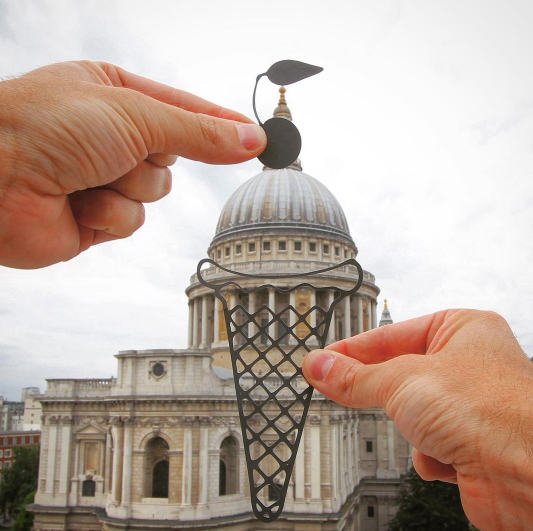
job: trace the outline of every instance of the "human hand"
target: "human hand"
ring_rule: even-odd
[[[21,77],[0,83],[0,265],[21,268],[37,268],[68,260],[96,244],[130,235],[144,223],[144,202],[155,201],[165,196],[171,189],[171,174],[168,168],[179,156],[214,164],[238,163],[258,156],[266,145],[266,136],[261,128],[239,113],[218,106],[193,95],[127,72],[111,64],[82,61],[57,64],[41,68]]]
[[[326,350],[313,351],[304,358],[303,369],[305,377],[320,393],[343,405],[362,408],[380,406],[384,408],[401,433],[413,446],[413,464],[422,478],[458,483],[465,514],[476,527],[484,531],[497,530],[509,531],[531,529],[533,498],[533,405],[531,399],[533,388],[533,367],[519,345],[505,320],[495,313],[469,310],[449,310],[412,320],[379,328],[333,344]]]

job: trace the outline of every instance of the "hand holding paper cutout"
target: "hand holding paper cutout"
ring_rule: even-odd
[[[307,380],[320,392],[339,403],[353,407],[383,406],[402,434],[413,446],[413,464],[423,479],[458,483],[466,515],[476,527],[485,531],[500,530],[512,531],[530,529],[533,485],[533,406],[530,398],[533,388],[533,366],[522,350],[505,320],[495,313],[467,310],[449,310],[412,320],[382,327],[333,344],[326,350],[312,352],[305,358],[302,369]]]
[[[180,156],[213,164],[233,164],[257,157],[265,147],[266,136],[262,129],[246,117],[187,93],[130,73],[110,64],[84,61],[57,64],[41,68],[21,77],[0,83],[0,265],[20,268],[37,268],[69,260],[93,245],[129,236],[144,223],[143,202],[157,201],[171,190],[171,174],[168,168]]]

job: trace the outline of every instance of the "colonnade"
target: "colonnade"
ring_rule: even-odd
[[[204,349],[221,346],[220,331],[225,326],[219,322],[223,319],[220,301],[211,294],[203,294],[189,299],[189,307],[188,348]],[[368,295],[358,293],[344,299],[335,309],[332,321],[328,333],[328,343],[349,337],[377,327],[376,299]],[[278,298],[279,294],[274,288],[267,288],[268,292],[268,308],[278,309]],[[247,311],[252,314],[259,308],[258,299],[259,292],[250,292]],[[317,292],[326,295],[326,312],[334,302],[334,290],[325,290]],[[225,296],[228,301],[228,307],[233,308],[236,303],[236,291],[228,291]],[[316,305],[317,291],[309,290],[309,309]],[[297,291],[289,293],[289,304],[296,309],[296,299]],[[289,327],[293,327],[297,321],[297,316],[292,310],[289,314]],[[316,312],[310,312],[308,324],[312,327],[316,326]],[[256,325],[251,322],[248,326],[248,336],[250,337],[257,333]],[[274,337],[276,324],[272,324],[269,330],[269,334]],[[367,313],[364,312],[364,303],[366,299]],[[343,327],[337,326],[340,321]],[[210,326],[210,316],[213,320]]]

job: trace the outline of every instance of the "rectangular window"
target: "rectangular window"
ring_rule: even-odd
[[[228,257],[230,256],[230,247],[228,246],[226,247],[225,248],[225,256]]]
[[[344,258],[348,258],[348,251],[345,247],[344,252]]]
[[[270,251],[270,241],[263,241],[263,251],[268,252]]]
[[[34,437],[32,436],[30,436],[29,444],[34,444]]]
[[[0,458],[4,457],[3,456],[3,450],[0,450]]]
[[[7,459],[8,458],[12,456],[12,450],[9,449],[8,451],[6,448],[4,455]]]
[[[314,242],[310,242],[309,247],[310,252],[312,253],[316,253],[316,243]]]
[[[294,244],[294,250],[297,251],[301,251],[302,249],[302,242],[300,241],[295,241]]]
[[[3,464],[1,460],[0,462],[0,471],[2,468],[2,464]]]
[[[323,254],[324,254],[328,255],[329,253],[329,244],[324,244],[323,247]]]
[[[217,259],[220,260],[221,256],[221,251],[222,250],[218,249],[217,254]]]
[[[242,253],[242,245],[240,244],[236,244],[236,254],[239,255]]]
[[[368,453],[372,453],[373,451],[373,441],[368,441],[367,439],[366,444],[366,452]]]
[[[374,506],[370,505],[368,506],[367,507],[367,517],[369,518],[373,518],[375,517],[375,513]]]
[[[12,462],[8,461],[4,463],[4,468],[9,468],[11,467],[11,463]]]
[[[248,249],[249,253],[255,253],[256,249],[256,247],[255,242],[250,242],[248,246]]]
[[[278,246],[279,251],[286,251],[286,241],[279,241]]]
[[[340,248],[339,246],[335,246],[335,256],[340,256]]]

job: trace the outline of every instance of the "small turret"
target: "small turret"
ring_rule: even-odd
[[[393,320],[392,320],[390,312],[388,308],[387,301],[387,299],[384,299],[384,306],[379,324],[379,327],[391,324],[393,324]]]

